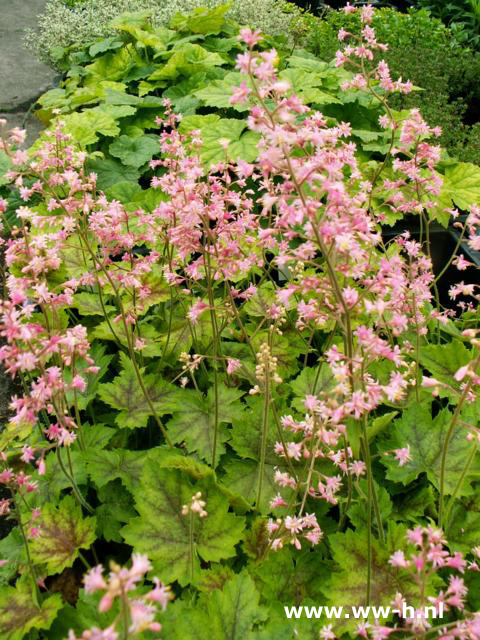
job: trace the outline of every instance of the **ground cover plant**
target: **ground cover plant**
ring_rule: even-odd
[[[412,91],[411,82],[392,78],[386,64],[372,62],[373,52],[383,48],[371,27],[372,8],[361,8],[362,35],[339,32],[342,47],[331,66],[303,50],[275,52],[258,32],[225,22],[223,9],[176,17],[170,31],[152,28],[144,15],[121,16],[115,23],[119,40],[101,41],[76,65],[65,85],[40,101],[51,126],[30,150],[23,150],[24,131],[3,128],[2,144],[5,274],[0,329],[4,341],[0,354],[5,369],[18,383],[10,420],[0,434],[1,512],[13,528],[0,543],[0,628],[2,639],[232,638],[439,637],[478,639],[479,632],[479,398],[478,288],[475,267],[461,252],[451,258],[461,281],[449,291],[452,309],[442,309],[432,261],[431,225],[455,223],[468,250],[480,251],[480,168],[450,160],[435,143],[441,132],[427,124],[418,110],[393,111],[386,96]],[[284,605],[393,605],[401,609],[404,602],[415,609],[413,616],[382,621],[285,616]],[[422,227],[417,240],[405,232],[386,244],[381,227],[414,215]],[[441,622],[424,617],[426,605],[445,612]],[[197,72],[194,87],[177,88]]]

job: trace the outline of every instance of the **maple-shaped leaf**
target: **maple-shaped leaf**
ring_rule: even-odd
[[[249,570],[264,600],[280,605],[291,605],[308,601],[318,602],[324,600],[321,588],[325,582],[325,578],[331,567],[320,554],[305,546],[299,553],[291,547],[284,547],[277,554],[268,553],[261,562],[249,564]]]
[[[215,425],[215,396],[214,389],[210,388],[206,396],[195,390],[182,390],[179,404],[175,411],[173,418],[168,423],[168,429],[169,435],[174,443],[184,442],[188,452],[197,452],[202,459],[212,462]],[[216,461],[225,451],[225,442],[229,439],[229,434],[223,423],[231,423],[233,419],[241,419],[243,408],[240,399],[244,394],[236,389],[231,389],[222,384],[218,385],[218,429],[217,438]]]
[[[74,394],[73,390],[67,392],[66,396],[69,406],[73,406],[76,401],[79,410],[85,410],[89,402],[95,398],[100,381],[105,374],[113,357],[112,355],[106,354],[106,350],[105,346],[95,341],[90,350],[89,356],[94,360],[94,364],[99,367],[99,371],[95,374],[84,371],[90,366],[83,358],[77,358],[75,362],[75,375],[81,375],[84,379],[86,383],[86,389],[82,392],[78,390]],[[71,367],[64,370],[63,376],[64,380],[67,384],[71,382],[73,378],[73,368]]]
[[[58,505],[52,504],[46,504],[42,509],[40,519],[35,523],[39,534],[31,541],[31,553],[34,563],[45,564],[49,574],[59,573],[66,567],[71,567],[78,554],[80,549],[89,547],[95,539],[95,517],[84,517],[80,507],[72,496],[66,496]]]
[[[128,342],[128,338],[123,323],[114,324],[104,321],[97,325],[91,333],[91,337],[103,340],[118,341],[127,348]],[[138,350],[146,357],[156,357],[162,355],[162,348],[160,342],[160,336],[156,330],[151,324],[143,323],[138,323],[142,340],[146,345]],[[136,330],[134,338],[139,338],[138,330]],[[111,325],[114,329],[112,334]]]
[[[27,559],[24,541],[19,527],[14,527],[8,534],[0,540],[0,585],[6,585],[16,576],[20,566],[27,564]],[[2,561],[5,563],[2,566]]]
[[[466,348],[463,342],[459,340],[453,340],[444,344],[432,344],[421,347],[419,353],[419,360],[422,366],[428,370],[432,377],[456,389],[456,393],[440,386],[439,385],[438,392],[439,397],[449,397],[455,404],[461,395],[460,384],[454,380],[454,374],[463,366],[467,364],[472,358],[472,352]]]
[[[295,397],[292,402],[292,406],[302,413],[306,413],[305,402],[305,396],[310,395],[318,397],[322,394],[328,393],[336,384],[333,374],[328,364],[323,363],[318,367],[304,367],[301,372],[294,380],[289,383]]]
[[[414,403],[404,411],[401,417],[393,422],[390,428],[390,437],[381,448],[385,455],[381,455],[381,461],[387,468],[387,479],[408,484],[417,478],[422,472],[426,473],[429,480],[437,489],[439,488],[442,453],[447,433],[450,427],[453,415],[448,409],[443,409],[432,419],[431,402]],[[448,446],[445,474],[445,493],[451,494],[464,470],[465,463],[471,450],[472,444],[467,441],[467,428],[457,423],[453,430]],[[401,466],[394,457],[385,453],[405,446],[410,445],[410,455],[411,459]],[[478,475],[480,467],[478,454],[469,471],[470,480],[473,474]],[[461,496],[468,485],[468,476],[460,493]]]
[[[268,615],[266,609],[259,605],[259,594],[252,579],[246,570],[227,581],[221,589],[215,589],[208,593],[202,593],[194,606],[181,602],[175,605],[169,615],[165,619],[164,632],[166,636],[177,637],[183,640],[252,640],[256,636],[253,631],[254,627],[267,619]]]
[[[123,538],[120,533],[120,529],[131,519],[137,515],[133,507],[133,499],[131,493],[121,484],[120,480],[114,480],[101,488],[98,492],[98,498],[101,503],[95,512],[97,524],[97,535],[108,541],[123,542]]]
[[[155,305],[170,299],[171,295],[171,288],[168,284],[163,274],[163,270],[160,267],[153,265],[148,272],[137,277],[141,284],[148,292],[140,298],[137,293],[135,300],[130,292],[123,298],[123,307],[126,312],[130,311],[134,309],[136,314],[140,316],[145,314],[151,306]]]
[[[31,629],[48,630],[58,612],[63,606],[61,595],[56,594],[45,599],[40,606],[36,604],[32,590],[29,576],[24,576],[18,580],[15,587],[2,587],[0,594],[0,637],[4,640],[22,640]]]
[[[329,572],[330,579],[322,581],[322,590],[330,605],[335,606],[366,606],[368,564],[367,533],[365,529],[354,530],[350,529],[343,533],[337,533],[329,536],[328,541],[331,547],[333,558],[338,567]],[[389,606],[397,593],[401,593],[408,603],[415,607],[420,604],[418,587],[414,580],[407,572],[391,566],[388,561],[391,555],[400,548],[404,547],[406,528],[400,525],[393,525],[388,529],[386,544],[382,546],[376,538],[372,538],[371,602],[377,606]],[[352,630],[358,624],[350,613],[350,620],[340,618],[334,622],[333,630],[338,636],[345,631]],[[431,581],[427,584],[426,595],[432,595]]]
[[[104,316],[105,313],[110,314],[115,311],[115,307],[112,305],[104,302],[103,307],[102,306],[99,295],[97,294],[85,292],[74,294],[72,307],[77,308],[80,314],[83,315]]]
[[[139,552],[147,554],[164,581],[169,582],[177,579],[184,586],[199,577],[200,567],[200,558],[204,561],[216,562],[235,555],[235,546],[241,538],[244,526],[244,519],[228,512],[229,506],[228,500],[217,486],[212,477],[195,478],[183,470],[162,468],[154,461],[146,461],[140,485],[134,492],[135,504],[140,517],[133,519],[121,532],[127,543],[133,546]],[[207,516],[202,518],[195,514],[191,516],[182,514],[183,505],[190,504],[193,495],[199,491],[202,493],[202,498],[206,503]]]
[[[122,428],[139,428],[147,426],[148,419],[152,414],[150,405],[140,385],[134,366],[129,357],[120,352],[121,364],[123,368],[120,374],[110,383],[100,384],[99,389],[99,396],[103,402],[120,411],[116,418],[117,425]],[[142,378],[149,398],[159,416],[173,411],[177,407],[179,390],[173,385],[153,374],[145,375],[142,369]]]
[[[118,448],[111,450],[96,451],[96,450],[89,451],[83,454],[83,460],[85,461],[87,472],[99,489],[115,479],[120,479],[126,488],[132,491],[139,485],[142,471],[147,458],[154,460],[158,463],[166,455],[169,450],[165,447],[158,447],[145,451],[134,451]]]

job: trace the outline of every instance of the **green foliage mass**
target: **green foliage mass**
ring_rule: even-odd
[[[480,98],[479,86],[477,80],[480,69],[480,54],[464,45],[462,41],[438,19],[430,15],[428,11],[411,9],[405,14],[389,8],[377,9],[373,22],[378,41],[389,45],[388,51],[377,54],[378,59],[384,58],[392,71],[392,76],[410,80],[423,91],[404,96],[395,95],[389,100],[395,109],[420,108],[423,116],[433,126],[441,126],[443,131],[440,141],[451,155],[467,162],[480,163],[480,148],[478,137],[480,115],[476,106]],[[360,29],[358,15],[346,15],[340,11],[327,11],[322,19],[308,18],[307,48],[324,60],[331,60],[339,46],[337,33],[340,28],[358,34]]]
[[[101,301],[93,287],[74,295],[68,310],[48,319],[64,328],[80,324],[87,328],[97,375],[86,375],[86,389],[66,396],[68,407],[76,406],[83,419],[82,434],[68,450],[68,459],[47,455],[45,475],[33,473],[40,486],[20,512],[42,509],[38,535],[30,542],[28,559],[18,525],[0,543],[0,585],[0,635],[7,640],[64,639],[71,628],[77,633],[89,626],[110,624],[118,612],[98,613],[95,598],[80,588],[73,606],[56,593],[37,602],[26,572],[29,561],[39,576],[76,580],[100,548],[114,560],[125,561],[132,551],[147,554],[161,580],[173,583],[176,599],[161,618],[165,640],[272,640],[318,639],[319,620],[286,620],[282,605],[327,603],[334,606],[363,605],[368,582],[375,605],[387,605],[399,590],[408,601],[418,596],[417,584],[389,564],[390,554],[402,547],[406,529],[432,522],[438,500],[442,449],[448,436],[450,442],[444,492],[459,497],[446,524],[453,548],[467,551],[478,542],[478,454],[463,475],[470,448],[461,422],[478,427],[478,403],[463,407],[457,427],[447,436],[462,388],[452,377],[473,355],[452,333],[459,333],[452,320],[446,327],[432,321],[437,343],[427,346],[421,336],[411,366],[445,384],[434,401],[410,392],[400,404],[384,404],[368,418],[364,443],[357,421],[347,423],[348,444],[357,459],[366,441],[371,448],[380,515],[369,546],[364,500],[367,482],[355,480],[354,497],[341,490],[340,507],[307,498],[307,512],[315,514],[326,537],[314,552],[289,545],[275,554],[268,552],[267,520],[282,513],[270,504],[278,490],[274,472],[306,473],[308,460],[287,461],[273,451],[283,437],[279,415],[304,419],[306,395],[312,401],[327,396],[336,381],[326,361],[308,362],[309,354],[322,351],[330,339],[342,348],[332,320],[314,329],[308,345],[298,330],[295,309],[287,304],[282,333],[269,335],[263,324],[279,285],[292,275],[272,267],[268,278],[254,277],[256,293],[233,309],[219,308],[225,282],[214,283],[213,294],[222,328],[218,352],[214,352],[212,323],[206,311],[194,325],[188,320],[188,302],[171,287],[159,266],[137,276],[149,293],[139,301],[127,287],[117,292],[106,283]],[[96,172],[98,188],[130,212],[156,210],[167,197],[150,186],[152,178],[163,174],[149,163],[158,158],[157,116],[164,113],[165,97],[182,117],[180,132],[201,131],[200,158],[206,167],[225,159],[252,161],[257,157],[258,135],[248,130],[244,105],[230,105],[231,90],[242,81],[234,62],[242,47],[237,40],[238,25],[228,18],[227,6],[175,17],[168,27],[154,25],[145,13],[117,15],[107,36],[61,53],[67,74],[61,86],[41,96],[37,114],[47,125],[61,118],[76,147],[88,151],[88,170]],[[280,72],[306,103],[323,112],[329,123],[350,122],[361,174],[369,180],[384,160],[392,140],[378,124],[379,104],[359,91],[340,89],[351,73],[328,62],[336,47],[328,34],[339,26],[357,27],[332,13],[310,33],[310,50],[289,48],[286,37],[268,38],[264,47],[277,46]],[[401,48],[409,49],[416,28],[418,48],[429,24],[431,50],[459,52],[445,29],[421,12],[400,18],[392,11],[381,11],[378,19],[379,39],[391,43],[392,66]],[[444,178],[441,204],[465,208],[480,200],[480,167],[445,157],[439,169]],[[255,381],[255,354],[270,337],[281,377],[271,407],[249,392]],[[54,275],[58,287],[92,268],[92,258],[84,253],[79,237],[73,234]],[[0,448],[14,443],[16,465],[20,448],[31,440],[35,447],[41,435],[8,423],[0,435]],[[191,384],[178,360],[183,353],[206,353],[209,363],[201,362]],[[183,511],[198,491],[205,501],[209,516],[203,519]],[[132,335],[115,320],[119,307],[138,316]],[[436,79],[421,77],[432,84],[414,95],[428,111]],[[400,467],[391,452],[411,442],[411,459]],[[87,363],[81,359],[64,370],[65,381],[86,370]],[[132,337],[142,341],[138,365],[126,354]],[[393,97],[395,119],[401,121],[411,103]],[[241,331],[230,329],[228,313],[237,313],[240,327],[252,337],[249,347]],[[240,368],[228,376],[219,360],[238,357]],[[342,621],[335,631],[353,635],[353,625]],[[322,459],[318,472],[332,473],[332,462]],[[388,362],[371,375],[388,379]],[[0,175],[9,169],[9,160],[1,154]],[[165,249],[160,238],[149,242],[157,252]],[[427,580],[422,595],[431,594],[432,582]],[[300,494],[291,490],[291,503],[298,503]],[[387,225],[398,219],[385,210]],[[174,446],[167,448],[165,433]]]

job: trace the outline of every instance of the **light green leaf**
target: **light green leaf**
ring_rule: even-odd
[[[105,136],[115,136],[119,134],[120,130],[114,117],[98,108],[92,108],[79,113],[74,113],[60,117],[65,124],[65,132],[71,134],[75,142],[84,147],[97,141],[99,133]]]
[[[210,66],[221,66],[226,62],[219,54],[210,52],[197,44],[189,43],[185,43],[181,49],[175,50],[166,64],[155,71],[149,76],[148,80],[152,82],[160,80],[167,80],[171,81],[181,75],[190,76],[196,73],[207,70]]]
[[[190,31],[199,34],[219,34],[225,22],[225,14],[230,8],[229,4],[224,4],[217,7],[211,8],[197,8],[192,12],[187,15],[183,15],[178,13],[172,18],[170,26],[174,29],[180,31]]]
[[[36,524],[38,528],[38,534],[31,542],[31,553],[34,563],[45,564],[49,573],[60,573],[64,568],[72,566],[81,548],[88,548],[95,539],[95,517],[84,517],[81,509],[72,496],[66,496],[58,505],[52,504],[43,505],[40,518]]]
[[[120,182],[128,181],[136,183],[140,176],[139,172],[135,169],[124,165],[110,158],[104,159],[96,158],[92,158],[87,162],[87,167],[90,172],[96,173],[97,177],[97,188],[104,190]]]
[[[413,404],[404,411],[401,417],[394,421],[389,431],[390,437],[382,448],[383,453],[389,451],[409,445],[411,460],[400,466],[397,460],[391,455],[381,455],[381,462],[387,469],[387,479],[407,485],[416,479],[421,473],[425,473],[432,484],[438,489],[439,487],[442,452],[446,436],[452,422],[452,413],[447,409],[443,409],[432,419],[431,402]],[[467,441],[467,429],[458,423],[453,430],[448,447],[445,476],[445,490],[447,494],[451,494],[464,470],[465,462],[473,445]],[[469,477],[474,473],[478,474],[479,468],[478,460],[471,466]],[[465,482],[468,483],[468,476]]]
[[[160,343],[160,336],[154,327],[150,324],[141,324],[140,328],[142,339],[145,343],[145,346],[139,350],[144,356],[149,357],[161,356],[162,350]],[[115,337],[112,333],[109,324],[105,321],[96,326],[92,333],[92,337],[112,341],[116,341],[116,336],[121,343],[126,346],[128,342],[124,325],[120,324],[112,325],[115,333]],[[139,335],[136,332],[136,337]]]
[[[147,461],[142,476],[141,486],[134,493],[136,508],[140,516],[129,523],[122,531],[125,540],[140,552],[147,553],[165,583],[177,580],[184,586],[199,577],[200,569],[200,559],[209,562],[217,562],[235,555],[235,546],[241,538],[244,526],[244,519],[228,512],[229,507],[227,499],[218,488],[211,477],[196,480],[184,472],[174,469],[163,469],[155,462]],[[206,503],[207,517],[201,518],[195,514],[191,516],[182,514],[183,505],[191,503],[192,496],[199,491],[202,493],[202,498]]]
[[[120,412],[116,417],[116,424],[122,428],[139,428],[147,426],[148,418],[152,415],[152,411],[139,383],[133,363],[124,353],[120,353],[120,359],[122,367],[121,373],[110,383],[100,384],[99,389],[99,397],[107,404]],[[173,385],[153,374],[144,375],[143,370],[141,370],[144,385],[151,403],[159,416],[170,413],[177,408],[179,400],[179,390]]]
[[[3,587],[0,593],[0,635],[3,640],[22,640],[32,629],[41,630],[48,630],[63,604],[59,593],[44,599],[40,606],[36,604],[32,591],[29,575],[24,578],[18,581],[16,587]]]
[[[444,183],[440,196],[447,196],[452,199],[455,205],[463,209],[469,209],[472,204],[480,203],[480,167],[471,163],[458,163],[446,167]]]
[[[146,135],[142,137],[134,138],[124,135],[120,135],[109,147],[110,155],[120,158],[125,165],[138,168],[151,160],[154,155],[160,152],[158,138]]]
[[[220,80],[214,80],[202,89],[195,91],[195,96],[201,100],[205,106],[220,108],[232,108],[240,112],[248,111],[251,107],[246,103],[237,103],[231,106],[230,101],[233,94],[233,90],[240,85],[245,79],[245,75],[237,72],[229,72]]]
[[[215,397],[213,388],[209,388],[207,397],[194,390],[183,390],[180,398],[179,405],[168,425],[169,435],[175,443],[185,442],[186,447],[189,452],[197,452],[200,457],[208,462],[212,462],[215,418]],[[228,388],[221,383],[218,387],[218,421],[219,425],[217,437],[217,460],[225,451],[224,443],[228,440],[229,435],[222,423],[231,423],[232,420],[242,418],[243,407],[239,400],[244,392]]]

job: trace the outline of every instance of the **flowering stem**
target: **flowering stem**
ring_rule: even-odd
[[[90,506],[85,500],[81,494],[75,481],[73,475],[70,475],[65,466],[61,457],[60,448],[61,447],[57,447],[57,458],[61,469],[66,477],[69,481],[71,485],[74,494],[80,505],[84,507],[88,511],[93,514],[93,510]],[[72,470],[71,460],[69,458],[69,465]]]
[[[25,531],[22,520],[22,516],[19,507],[19,506],[12,489],[11,493],[12,495],[12,501],[14,505],[18,524],[26,551],[27,558],[27,562],[34,587],[34,591],[36,599],[36,604],[39,605],[41,600],[41,595],[38,586],[37,581],[36,574],[33,563],[31,559],[28,540]]]
[[[260,460],[258,482],[256,502],[257,509],[260,509],[261,491],[262,493],[263,479],[265,466],[267,437],[268,431],[268,416],[270,401],[270,381],[269,364],[268,360],[265,366],[265,392],[263,413],[262,426],[262,432],[260,456]]]
[[[445,484],[445,474],[448,446],[459,417],[462,408],[473,382],[473,378],[471,376],[467,384],[466,384],[461,397],[456,407],[448,430],[445,439],[442,452],[440,472],[439,507],[439,527],[442,528],[444,520],[444,506]],[[474,361],[473,369],[475,372],[480,362],[480,355]]]
[[[456,498],[463,484],[465,478],[468,472],[475,457],[477,450],[477,445],[476,442],[472,448],[466,463],[464,467],[461,475],[458,481],[450,498],[447,506],[445,512],[445,530],[448,530],[449,522],[449,517],[454,504]]]

